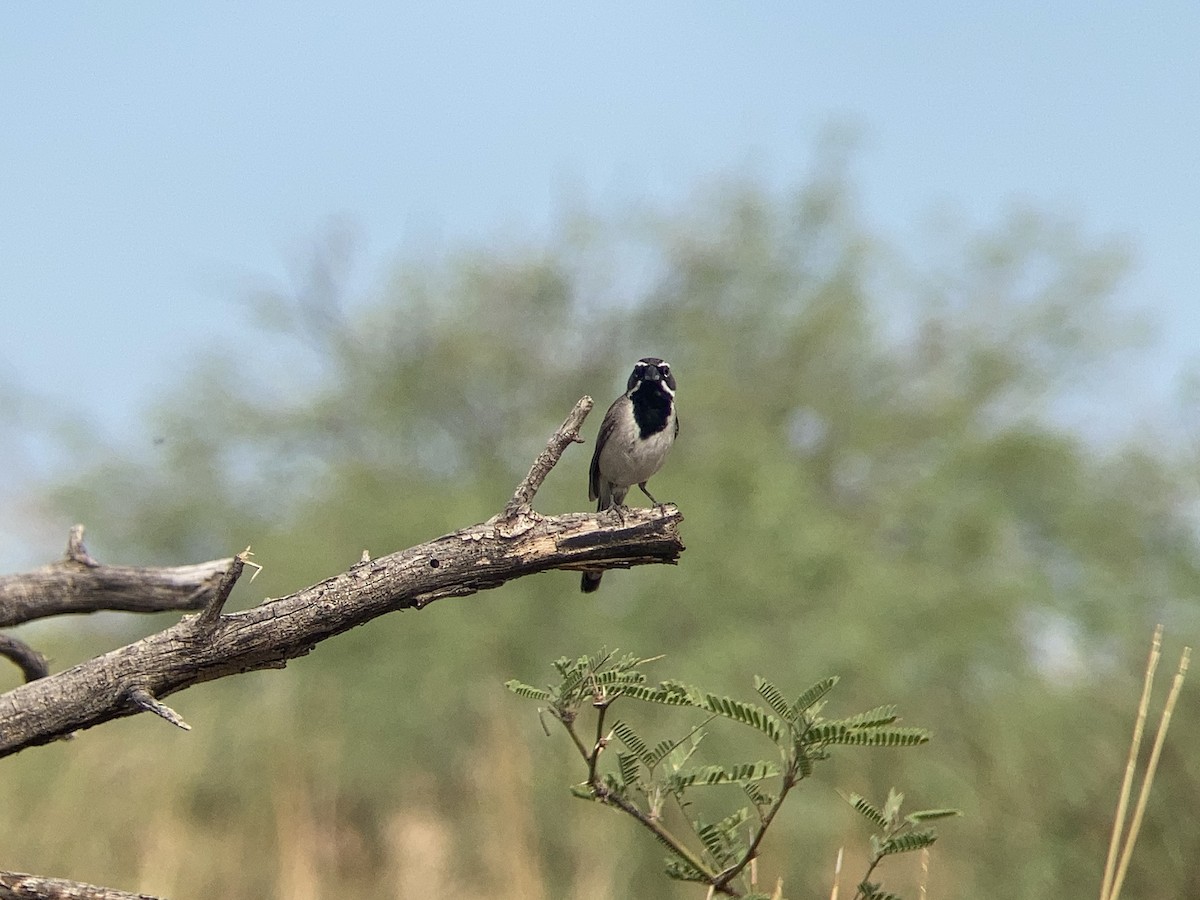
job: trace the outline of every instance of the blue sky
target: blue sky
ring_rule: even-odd
[[[996,219],[1015,202],[1067,214],[1093,235],[1124,237],[1135,255],[1123,298],[1162,325],[1162,349],[1136,377],[1154,401],[1163,399],[1200,340],[1200,3],[808,4],[772,3],[445,4],[123,3],[5,4],[0,14],[0,404],[13,386],[84,414],[111,435],[137,430],[139,411],[179,370],[247,322],[237,301],[249,287],[283,275],[330,216],[355,223],[369,274],[409,248],[544,232],[573,201],[604,211],[642,200],[675,203],[724,175],[750,173],[768,185],[793,186],[811,163],[816,139],[831,122],[852,123],[863,137],[852,166],[870,225],[899,241],[915,236],[934,211],[949,208],[977,225]],[[0,501],[37,472],[8,462],[25,414],[9,410],[0,452]],[[0,515],[0,535],[17,523]]]

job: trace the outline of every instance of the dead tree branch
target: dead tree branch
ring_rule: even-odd
[[[211,628],[220,619],[224,605],[232,591],[244,568],[247,558],[251,554],[248,546],[245,551],[235,556],[222,577],[217,589],[207,601],[196,621],[197,626],[201,628]]]
[[[20,640],[9,635],[0,634],[0,655],[9,659],[20,668],[27,682],[43,677],[49,674],[47,662],[44,656]]]
[[[423,608],[439,598],[470,595],[530,574],[556,569],[575,570],[676,562],[684,548],[677,529],[682,517],[674,505],[626,509],[622,515],[579,513],[542,517],[528,503],[564,449],[578,438],[578,428],[592,402],[585,396],[557,432],[501,516],[378,559],[364,559],[345,572],[280,599],[269,600],[248,610],[225,614],[220,611],[246,554],[222,562],[222,584],[208,591],[205,610],[162,631],[61,672],[27,683],[0,696],[0,757],[61,738],[116,718],[150,710],[183,728],[183,720],[161,700],[192,685],[243,672],[285,666],[288,660],[308,654],[319,642],[392,611]]]
[[[0,900],[157,900],[153,896],[142,894],[134,894],[82,883],[11,872],[0,872]]]
[[[586,395],[581,398],[563,423],[550,438],[546,447],[535,460],[529,472],[517,488],[502,514],[502,519],[511,520],[531,508],[532,500],[545,478],[557,463],[568,446],[573,443],[584,443],[578,432],[584,420],[591,410],[594,402],[591,397]]]
[[[28,573],[0,576],[0,627],[7,627],[36,619],[65,614],[89,613],[101,610],[144,612],[200,609],[210,600],[233,560],[227,558],[198,564],[164,568],[148,568],[103,565],[92,558],[82,543],[83,525],[76,525],[71,530],[67,550],[63,559]]]

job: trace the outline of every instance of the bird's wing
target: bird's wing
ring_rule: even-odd
[[[621,397],[611,405],[602,422],[597,437],[589,471],[589,500],[597,500],[600,494],[600,482],[599,461],[602,450],[612,434],[616,426],[616,410],[618,406],[625,397]]]

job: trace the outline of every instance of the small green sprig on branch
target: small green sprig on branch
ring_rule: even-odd
[[[927,743],[930,734],[925,729],[896,726],[898,715],[894,706],[882,706],[847,718],[828,719],[821,716],[826,697],[839,680],[834,676],[821,679],[791,701],[772,683],[756,675],[755,688],[767,707],[715,694],[675,680],[649,684],[642,668],[662,657],[642,658],[603,650],[595,655],[555,661],[559,682],[542,689],[512,679],[505,686],[518,695],[537,702],[547,735],[546,716],[558,721],[570,737],[588,771],[585,779],[571,788],[575,796],[613,807],[633,817],[669,850],[665,871],[670,878],[708,885],[709,893],[754,900],[781,898],[781,888],[772,895],[758,892],[755,864],[763,838],[792,791],[835,746],[904,747]],[[867,900],[892,897],[869,880],[884,857],[928,847],[937,838],[933,830],[920,823],[957,814],[955,810],[925,810],[898,817],[902,796],[893,792],[881,810],[855,794],[848,797],[853,807],[881,830],[872,836],[869,866],[856,895]],[[718,722],[732,722],[762,734],[776,746],[778,758],[699,765],[692,760],[706,734]],[[626,709],[633,701],[702,712],[703,718],[676,736],[656,739],[643,736],[625,719],[614,719],[611,710],[619,700]],[[713,822],[693,817],[693,792],[716,785],[735,785],[748,804]],[[690,833],[668,827],[664,818],[670,805],[682,816]],[[615,753],[605,753],[616,741]]]
[[[854,900],[899,900],[898,896],[884,891],[881,884],[869,881],[874,871],[886,856],[926,849],[935,842],[937,835],[933,828],[923,827],[926,822],[961,815],[956,809],[931,809],[915,811],[901,818],[900,813],[904,795],[892,789],[882,807],[877,807],[858,794],[843,795],[850,805],[879,830],[870,837],[871,852],[867,872],[858,885]]]

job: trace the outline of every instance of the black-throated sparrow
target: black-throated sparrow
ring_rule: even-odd
[[[668,364],[659,358],[647,357],[637,362],[628,380],[626,392],[611,405],[601,423],[590,467],[589,480],[589,499],[598,500],[597,511],[623,506],[628,491],[635,483],[654,504],[658,503],[646,488],[646,481],[660,469],[678,433],[679,426],[675,408],[676,383]],[[601,581],[603,571],[583,572],[581,587],[582,592],[595,592]]]

